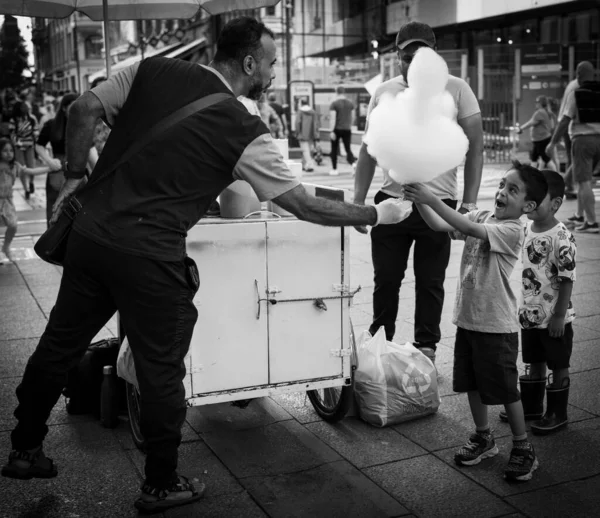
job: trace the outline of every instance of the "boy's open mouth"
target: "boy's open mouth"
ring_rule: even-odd
[[[506,205],[505,203],[498,199],[496,199],[496,207],[500,208],[504,208]]]

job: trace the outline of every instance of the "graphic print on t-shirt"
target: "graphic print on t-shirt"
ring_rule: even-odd
[[[462,282],[462,286],[466,289],[474,289],[476,285],[477,272],[483,260],[490,253],[490,242],[479,239],[470,239],[465,242],[464,262],[465,268],[465,273]]]
[[[531,231],[531,224],[527,225],[523,258],[522,286],[523,302],[519,311],[519,321],[522,329],[541,328],[546,328],[553,314],[558,299],[561,282],[566,280],[575,281],[576,256],[576,244],[574,238],[564,224],[560,223],[546,232],[536,233]],[[565,323],[572,322],[576,315],[570,300],[565,318]]]

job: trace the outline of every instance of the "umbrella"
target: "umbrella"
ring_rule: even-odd
[[[105,55],[107,76],[111,71],[110,54],[107,25],[109,20],[175,19],[188,19],[193,17],[201,8],[213,15],[239,10],[252,9],[276,5],[281,0],[1,0],[0,5],[0,14],[19,16],[46,18],[65,18],[76,12],[83,13],[91,19],[104,22]]]

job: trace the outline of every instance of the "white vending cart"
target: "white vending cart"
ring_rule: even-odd
[[[352,372],[355,365],[354,340],[348,311],[355,291],[349,284],[349,230],[339,227],[324,227],[269,213],[261,213],[244,219],[205,218],[190,230],[187,240],[187,254],[196,261],[200,274],[200,288],[194,299],[199,315],[185,362],[187,371],[184,381],[188,406],[194,406],[263,397],[285,392],[305,391],[318,414],[326,420],[342,419],[352,403]],[[128,408],[133,437],[138,446],[144,446],[139,427],[138,393],[132,385],[127,385]],[[317,187],[316,194],[342,200],[344,191]]]

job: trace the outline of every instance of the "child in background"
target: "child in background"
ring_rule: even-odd
[[[555,171],[543,170],[548,186],[548,194],[542,203],[527,216],[531,221],[527,223],[523,253],[523,303],[519,311],[521,330],[523,363],[531,364],[529,378],[521,382],[521,388],[525,415],[540,417],[543,410],[544,388],[547,396],[547,409],[542,419],[532,424],[531,429],[534,434],[549,434],[567,426],[567,410],[570,382],[569,371],[573,342],[573,332],[572,323],[575,317],[571,296],[576,275],[576,245],[574,236],[555,216],[562,204],[566,186],[561,175]],[[546,366],[553,371],[546,387]]]
[[[465,240],[454,314],[457,330],[454,355],[453,391],[467,393],[476,431],[454,457],[458,465],[471,466],[497,454],[498,450],[489,425],[487,405],[504,405],[513,436],[513,445],[504,477],[510,481],[526,481],[531,479],[538,462],[533,446],[528,440],[518,385],[517,359],[519,322],[517,316],[517,300],[508,280],[520,256],[524,235],[520,216],[533,212],[546,196],[547,186],[543,175],[537,169],[515,162],[500,182],[493,211],[475,210],[463,215],[447,206],[423,184],[404,185],[406,199],[415,202],[425,221],[433,230],[450,232],[453,238]]]
[[[8,260],[12,260],[12,256],[10,250],[10,245],[17,231],[17,215],[13,201],[13,187],[16,180],[22,174],[33,175],[44,174],[50,171],[49,167],[28,168],[15,161],[15,148],[13,143],[8,139],[0,139],[0,221],[7,227],[2,248],[2,252]],[[0,263],[4,263],[4,258],[0,256]]]

